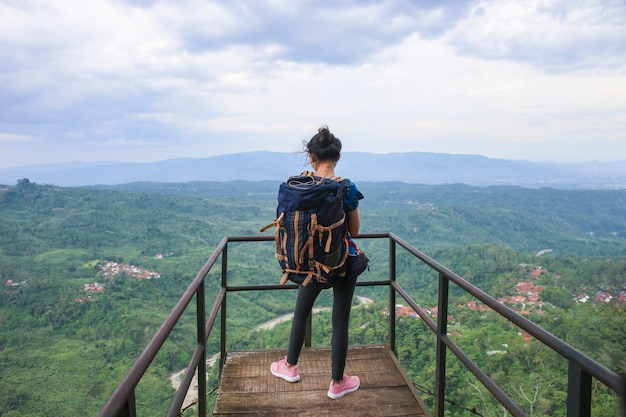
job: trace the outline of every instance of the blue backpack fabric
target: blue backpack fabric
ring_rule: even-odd
[[[279,186],[277,216],[273,222],[261,229],[262,232],[275,225],[276,256],[283,272],[280,282],[282,286],[288,280],[304,286],[310,285],[325,288],[330,288],[335,280],[346,275],[347,241],[347,221],[343,206],[343,189],[349,180],[337,177],[325,178],[314,176],[306,171],[301,175],[291,177]]]

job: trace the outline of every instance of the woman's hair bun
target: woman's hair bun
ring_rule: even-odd
[[[337,161],[340,157],[340,153],[342,146],[341,141],[330,132],[328,126],[324,125],[318,129],[318,133],[312,137],[310,141],[305,145],[306,151],[316,156],[318,160],[322,161],[327,160]]]
[[[320,127],[318,130],[319,139],[319,143],[321,147],[325,147],[332,143],[333,139],[334,139],[334,135],[331,134],[327,126],[323,126],[325,127]]]

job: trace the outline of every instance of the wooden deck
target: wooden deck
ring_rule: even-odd
[[[326,394],[330,383],[331,355],[329,348],[317,349],[307,348],[303,349],[298,365],[301,378],[299,382],[289,383],[272,375],[269,371],[270,363],[285,357],[285,350],[277,350],[229,353],[224,367],[213,413],[213,417],[226,416],[257,416],[278,417],[282,416],[319,417],[347,415],[356,416],[420,416],[430,417],[430,413],[397,362],[394,355],[385,346],[356,346],[349,349],[346,370],[347,374],[360,376],[361,382],[360,389],[337,400],[329,399]]]

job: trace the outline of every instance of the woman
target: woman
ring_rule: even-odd
[[[349,376],[344,374],[348,348],[348,334],[350,311],[358,274],[366,267],[350,273],[350,260],[356,259],[356,247],[350,239],[359,233],[360,223],[358,205],[363,196],[350,180],[344,188],[343,205],[347,220],[348,241],[349,255],[347,276],[337,280],[333,287],[332,334],[332,378],[327,395],[334,400],[357,390],[361,384],[358,376]],[[305,338],[307,320],[316,299],[323,289],[311,285],[299,287],[292,325],[287,356],[283,359],[270,365],[271,374],[290,382],[300,381],[297,364]],[[327,127],[322,127],[305,146],[315,176],[330,178],[335,176],[335,167],[339,159],[342,145],[340,140],[330,133]]]

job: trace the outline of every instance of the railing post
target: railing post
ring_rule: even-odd
[[[226,290],[222,303],[220,311],[221,315],[220,326],[220,358],[219,375],[221,379],[222,369],[226,359],[226,324],[227,313],[226,315],[228,293],[227,289],[228,269],[227,265],[228,259],[228,243],[227,241],[221,254],[222,258],[221,284],[222,290]]]
[[[438,309],[437,332],[436,359],[435,402],[435,416],[439,417],[443,417],[445,409],[444,405],[445,401],[445,393],[446,379],[445,375],[446,369],[446,346],[442,339],[447,333],[448,297],[449,281],[446,275],[439,272],[439,292]]]
[[[590,417],[591,409],[591,386],[592,379],[590,375],[581,368],[581,366],[573,361],[569,361],[568,380],[567,403],[567,417]]]
[[[197,342],[202,348],[202,359],[198,364],[197,370],[198,378],[198,415],[201,417],[207,417],[206,388],[206,333],[205,327],[206,323],[205,296],[205,281],[203,280],[199,287],[196,295],[197,307]]]
[[[391,284],[396,281],[396,242],[390,235],[389,240],[389,311],[389,333],[390,349],[397,357],[396,344],[395,308],[396,304],[396,292],[394,288]]]

